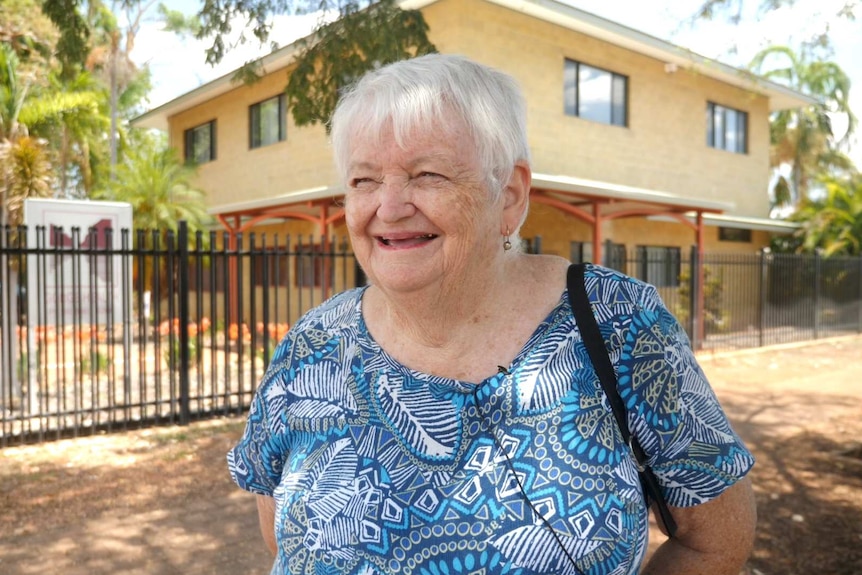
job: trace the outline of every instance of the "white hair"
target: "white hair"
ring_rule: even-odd
[[[530,162],[526,125],[526,105],[520,89],[515,80],[507,74],[458,55],[432,54],[393,63],[368,73],[343,94],[331,119],[331,137],[336,167],[342,182],[346,181],[352,138],[378,134],[391,125],[395,140],[402,148],[415,128],[426,125],[451,126],[453,112],[467,128],[473,139],[489,190],[497,197],[512,176],[515,162]]]

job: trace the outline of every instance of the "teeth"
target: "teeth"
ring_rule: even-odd
[[[417,239],[430,240],[435,238],[437,236],[434,234],[429,234],[425,234],[416,236]],[[380,240],[383,244],[389,246],[392,240],[389,238],[381,237]]]

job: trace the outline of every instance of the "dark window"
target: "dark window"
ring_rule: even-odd
[[[681,271],[681,251],[679,247],[648,246],[638,246],[638,277],[643,280],[657,287],[677,287],[679,283],[679,278]]]
[[[254,266],[253,273],[254,285],[257,287],[270,287],[287,285],[289,270],[289,255],[285,252],[285,248],[269,247],[263,252],[260,258],[253,258],[252,263]]]
[[[608,268],[614,269],[623,273],[627,273],[627,256],[626,249],[624,244],[614,243],[610,240],[606,240],[604,245],[603,254],[603,260],[602,265]]]
[[[184,135],[184,155],[186,162],[197,164],[205,163],[216,159],[216,121],[213,120],[204,124],[185,130]]]
[[[603,258],[602,265],[625,273],[626,267],[626,249],[624,244],[620,244],[607,240],[603,246]],[[593,250],[593,245],[592,241],[582,242],[574,241],[570,243],[570,261],[575,263],[584,262],[589,262],[594,263]]]
[[[566,114],[611,125],[627,126],[627,77],[568,59],[565,62],[564,77],[564,105]]]
[[[324,252],[323,247],[319,244],[313,244],[311,245],[302,245],[297,247],[294,265],[294,277],[295,285],[299,287],[319,287],[323,285],[325,274],[328,275],[327,285],[331,286],[333,281],[333,267],[330,260]]]
[[[593,258],[592,251],[593,253],[593,246],[592,242],[571,241],[570,246],[570,261],[574,263],[588,262],[592,262]]]
[[[252,149],[286,140],[286,96],[282,94],[250,106],[249,111],[249,142]]]
[[[189,266],[190,273],[189,278],[189,288],[193,290],[216,292],[220,293],[225,291],[225,287],[230,281],[228,273],[227,263],[226,259],[228,256],[222,252],[214,252],[212,256],[195,257],[190,261]]]
[[[752,231],[749,229],[731,228],[725,227],[719,227],[719,240],[721,241],[747,243],[751,243],[752,239]]]
[[[709,102],[707,106],[706,118],[707,124],[707,144],[711,147],[736,153],[747,154],[747,137],[748,113]]]

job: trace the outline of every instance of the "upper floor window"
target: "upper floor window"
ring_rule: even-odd
[[[747,112],[734,109],[710,102],[708,102],[706,115],[707,125],[707,144],[711,147],[741,154],[747,153],[747,136],[748,116]]]
[[[284,93],[276,96],[250,106],[249,111],[249,142],[252,149],[286,140],[286,99]]]
[[[627,77],[575,61],[566,59],[564,74],[564,105],[566,114],[611,125],[627,126]]]
[[[204,124],[185,130],[184,135],[184,156],[186,161],[197,164],[202,164],[216,159],[216,121],[213,120]]]

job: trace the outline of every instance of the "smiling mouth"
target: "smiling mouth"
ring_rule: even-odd
[[[436,234],[423,234],[421,235],[405,238],[391,238],[380,236],[376,239],[383,245],[391,247],[404,247],[421,244],[432,240],[438,237]]]

